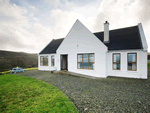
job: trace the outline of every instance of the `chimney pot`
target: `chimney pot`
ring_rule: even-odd
[[[106,20],[104,24],[109,24],[108,20],[107,22]]]

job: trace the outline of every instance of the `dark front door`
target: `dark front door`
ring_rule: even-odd
[[[61,55],[61,64],[60,67],[61,65],[61,70],[68,70],[68,55]]]

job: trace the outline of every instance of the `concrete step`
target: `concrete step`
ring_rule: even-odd
[[[100,77],[95,77],[87,75],[77,73],[68,71],[58,71],[55,73],[59,72],[57,73],[62,73],[70,75],[82,77],[92,79],[98,79]]]

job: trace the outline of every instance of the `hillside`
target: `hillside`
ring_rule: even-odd
[[[0,50],[0,71],[6,71],[12,69],[13,67],[17,67],[18,65],[18,67],[27,68],[34,67],[38,67],[38,55],[36,54],[32,54],[21,52],[14,52],[10,51]]]
[[[148,51],[147,56],[148,54],[147,60],[150,60],[150,53]]]

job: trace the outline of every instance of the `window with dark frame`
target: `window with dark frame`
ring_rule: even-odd
[[[128,71],[137,71],[137,53],[127,53],[127,65]]]
[[[40,56],[40,65],[43,66],[48,66],[48,56]]]
[[[51,58],[51,66],[54,66],[55,65],[54,60],[54,55],[52,55]]]
[[[120,53],[113,53],[113,70],[120,70],[120,57],[121,57]]]
[[[87,53],[85,54],[77,54],[77,69],[94,69],[94,53]]]

